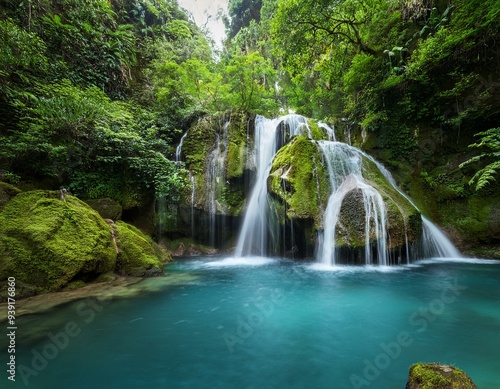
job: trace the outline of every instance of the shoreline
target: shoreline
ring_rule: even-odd
[[[116,294],[108,292],[117,292],[121,289],[139,283],[144,279],[140,277],[122,276],[112,281],[89,284],[83,287],[77,289],[66,291],[61,291],[45,293],[16,300],[16,307],[15,314],[16,318],[24,315],[36,313],[43,311],[49,310],[59,305],[71,302],[77,300],[90,297],[99,297],[105,295],[111,296]],[[8,302],[2,302],[0,305],[0,323],[7,321],[7,310]]]

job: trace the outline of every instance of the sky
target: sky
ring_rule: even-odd
[[[178,4],[190,12],[193,16],[196,23],[199,27],[203,26],[205,23],[218,47],[222,47],[222,41],[225,36],[225,28],[221,19],[217,20],[217,14],[220,8],[225,13],[227,13],[228,0],[178,0]]]

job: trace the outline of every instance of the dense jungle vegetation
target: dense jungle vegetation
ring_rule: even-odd
[[[216,50],[209,37],[198,28],[174,0],[4,0],[0,5],[0,180],[26,188],[66,188],[79,197],[89,199],[109,197],[131,210],[160,195],[175,203],[187,181],[181,163],[172,162],[175,149],[182,135],[197,118],[237,110],[272,116],[289,110],[335,124],[340,131],[352,133],[353,142],[376,156],[390,168],[423,209],[457,236],[474,235],[469,244],[499,245],[498,176],[500,169],[500,55],[499,48],[500,4],[497,0],[229,0],[229,12],[225,19],[227,38],[223,50]]]

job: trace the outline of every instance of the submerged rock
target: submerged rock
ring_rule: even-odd
[[[466,373],[456,367],[435,363],[418,363],[410,366],[408,382],[405,389],[476,389],[477,387]]]

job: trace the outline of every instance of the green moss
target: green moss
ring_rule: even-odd
[[[85,200],[85,202],[95,210],[105,219],[117,220],[121,219],[122,213],[122,206],[117,202],[111,199],[107,198],[102,198],[98,199]]]
[[[461,370],[452,366],[443,365],[434,363],[426,364],[422,363],[418,363],[411,366],[410,369],[408,383],[406,387],[410,389],[476,389],[476,386],[468,376],[468,375]]]
[[[83,287],[87,285],[86,284],[85,282],[81,280],[76,280],[78,281],[73,281],[68,284],[64,289],[64,291],[69,291],[78,289]]]
[[[227,128],[228,148],[226,167],[226,177],[230,179],[232,178],[241,177],[244,173],[247,162],[246,158],[249,138],[248,129],[249,129],[250,119],[253,124],[253,116],[249,117],[246,113],[240,112],[231,112],[229,119],[229,127]]]
[[[109,227],[95,210],[73,196],[67,196],[62,200],[58,191],[31,191],[18,194],[6,205],[0,215],[0,280],[12,276],[23,283],[36,287],[40,291],[54,291],[66,285],[74,279],[90,279],[100,273],[112,270],[115,264],[116,256]]]
[[[226,178],[240,177],[243,175],[246,162],[246,143],[237,143],[230,141],[228,146],[228,150],[226,168]]]
[[[0,211],[10,199],[15,196],[19,193],[21,192],[21,190],[10,184],[4,182],[0,182]]]
[[[227,190],[229,180],[232,186],[231,191],[238,190],[243,196],[243,180],[238,180],[243,177],[247,163],[247,149],[252,146],[247,143],[252,141],[249,137],[249,128],[254,117],[242,112],[232,112],[215,116],[208,116],[199,120],[196,124],[191,127],[183,143],[183,153],[187,167],[195,179],[195,204],[197,208],[206,208],[208,196],[207,191],[207,184],[209,180],[207,176],[207,164],[211,153],[218,146],[216,142],[219,138],[221,150],[226,156],[224,164],[223,178],[216,189],[216,194],[221,205],[220,212],[227,212],[233,215],[233,211],[241,209],[241,204],[237,205],[224,202],[224,194]],[[184,192],[183,204],[191,204],[191,190]],[[227,150],[223,149],[223,139],[227,140]]]
[[[116,270],[127,275],[138,276],[144,276],[159,275],[163,273],[163,266],[161,261],[151,239],[145,235],[137,228],[119,220],[115,225],[116,230],[117,242],[119,249]]]
[[[183,144],[183,149],[182,151],[188,168],[195,175],[204,173],[207,156],[214,144],[216,140],[218,121],[211,117],[205,117],[196,122],[189,130]]]
[[[112,272],[108,272],[100,275],[96,278],[95,283],[103,283],[115,281],[117,279],[117,275]]]
[[[244,194],[242,190],[235,186],[227,185],[223,187],[220,199],[226,206],[229,214],[236,215],[240,214],[244,204]]]
[[[318,193],[318,177],[322,176],[323,170],[321,163],[321,157],[315,144],[303,136],[297,136],[286,145],[281,148],[274,158],[269,180],[268,187],[269,191],[287,203],[287,213],[288,217],[302,218],[310,218],[319,221],[321,205],[320,204],[322,197],[327,197],[322,193]]]
[[[308,122],[309,127],[311,131],[312,138],[315,140],[328,140],[328,138],[326,134],[325,135],[325,130],[318,126],[317,122],[315,120],[309,119]]]

